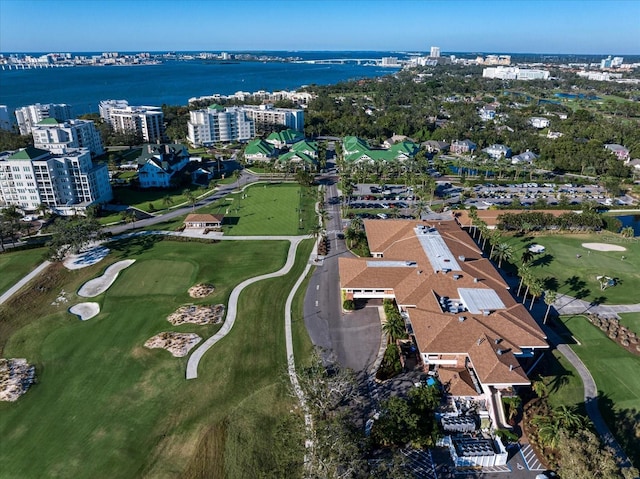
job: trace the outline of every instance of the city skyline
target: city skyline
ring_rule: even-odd
[[[250,0],[209,2],[187,1],[179,3],[157,0],[135,2],[90,0],[84,1],[0,0],[0,52],[151,51],[196,51],[299,50],[428,51],[431,46],[439,46],[443,52],[475,52],[607,54],[622,55],[640,54],[640,0],[599,1],[469,1],[393,1],[384,0],[339,2],[335,1]]]

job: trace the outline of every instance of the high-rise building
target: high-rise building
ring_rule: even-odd
[[[188,123],[188,139],[191,144],[195,146],[208,146],[218,142],[246,141],[252,139],[255,135],[255,122],[249,118],[243,108],[237,107],[225,108],[219,105],[214,104],[205,109],[198,110],[190,112],[190,119]]]
[[[8,109],[6,105],[0,105],[0,129],[3,130],[10,130],[12,129],[12,125]]]
[[[44,104],[36,103],[36,104],[23,107],[15,110],[15,114],[21,136],[30,134],[34,125],[43,120],[49,118],[54,118],[61,121],[68,120],[72,118],[71,106],[66,104]]]
[[[129,106],[127,100],[107,100],[100,102],[99,107],[100,114],[103,119],[110,124],[115,131],[124,132],[135,132],[140,135],[145,142],[150,143],[162,142],[165,138],[164,133],[164,117],[161,107],[151,106]]]
[[[37,123],[32,129],[32,133],[35,147],[47,150],[57,154],[64,154],[66,150],[77,148],[87,148],[95,156],[103,154],[104,152],[100,135],[95,126],[94,122],[89,120],[69,120],[62,122],[52,118],[48,118]]]
[[[254,120],[256,129],[259,129],[264,126],[279,125],[283,125],[287,127],[300,132],[304,132],[304,110],[300,109],[275,108],[270,104],[256,106],[254,105],[245,105],[242,108],[250,119]]]
[[[69,215],[85,210],[88,206],[109,202],[113,197],[106,163],[96,164],[92,162],[90,151],[85,148],[68,150],[63,154],[54,154],[49,151],[31,147],[12,152],[0,153],[0,205],[15,205],[27,211],[35,211],[41,203],[46,205],[58,214]]]
[[[440,57],[440,47],[438,47],[432,46],[430,50],[430,57],[436,58]]]

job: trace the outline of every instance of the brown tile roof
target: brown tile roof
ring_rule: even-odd
[[[185,219],[184,223],[197,222],[221,222],[225,216],[222,214],[188,214]]]
[[[440,367],[438,370],[438,378],[444,387],[446,392],[455,396],[477,396],[479,395],[474,386],[469,372],[464,368],[450,368]]]
[[[414,227],[424,222],[411,220],[368,220],[364,222],[371,251],[383,254],[383,258],[339,258],[341,288],[354,289],[393,289],[398,304],[407,308],[419,350],[427,354],[465,355],[470,358],[481,382],[493,384],[516,384],[529,383],[513,353],[520,353],[523,348],[547,348],[545,335],[523,305],[517,303],[508,290],[508,286],[490,262],[485,258],[468,234],[453,221],[427,224],[436,227],[460,267],[460,271],[435,272],[414,231]],[[468,312],[456,313],[443,312],[438,299],[444,296],[454,300],[460,297],[458,288],[490,289],[495,291],[505,307],[485,316]],[[416,267],[368,267],[368,261],[416,261]],[[496,354],[497,349],[503,349],[505,354]]]

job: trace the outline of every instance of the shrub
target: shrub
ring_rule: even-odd
[[[350,299],[346,299],[343,303],[343,309],[346,311],[351,311],[355,310],[355,303],[354,301]]]

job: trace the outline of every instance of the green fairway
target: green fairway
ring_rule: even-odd
[[[306,234],[313,225],[314,215],[313,203],[315,199],[315,189],[304,188],[296,184],[259,184],[245,189],[243,193],[228,196],[229,201],[217,209],[225,215],[224,234],[237,236],[242,235],[295,235]]]
[[[303,187],[294,183],[271,184],[261,183],[246,188],[242,193],[231,194],[209,206],[197,209],[195,213],[225,214],[223,229],[225,235],[234,236],[286,235],[288,236],[308,234],[312,227],[317,224],[317,218],[314,207],[317,197],[317,189],[312,187]],[[144,228],[150,230],[157,229],[174,230],[180,227],[184,221],[184,216],[179,218]]]
[[[39,248],[13,252],[11,251],[0,254],[0,295],[5,292],[19,280],[34,269],[39,264],[46,259],[47,251],[45,248]]]
[[[589,301],[595,301],[606,304],[628,304],[640,301],[638,294],[640,290],[640,241],[624,241],[619,235],[604,234],[564,234],[511,237],[507,240],[515,246],[514,262],[519,264],[522,254],[528,246],[535,243],[543,245],[546,249],[545,253],[535,254],[532,264],[532,273],[544,281],[544,289],[548,289]],[[592,250],[583,247],[581,243],[601,243],[625,247],[626,251],[607,252]],[[617,284],[602,291],[596,276],[608,276],[616,279]]]
[[[637,424],[640,405],[640,356],[629,353],[610,339],[599,329],[593,325],[583,316],[562,317],[564,324],[581,344],[571,346],[590,371],[596,383],[600,398],[599,403],[601,412],[608,423],[612,431],[623,445],[637,465],[640,460],[640,438],[634,436],[630,429],[634,422]],[[635,420],[633,416],[635,410]]]
[[[199,243],[174,242],[153,237],[142,237],[111,245],[112,252],[103,263],[78,271],[60,270],[57,285],[28,305],[22,302],[11,317],[20,327],[0,330],[11,335],[0,339],[6,345],[3,357],[24,357],[36,364],[38,383],[16,403],[0,403],[0,461],[3,477],[37,478],[44,477],[220,477],[221,470],[229,477],[271,476],[284,478],[282,471],[298,468],[303,446],[286,442],[286,436],[275,432],[289,421],[300,419],[289,413],[295,403],[287,389],[283,310],[286,297],[305,264],[312,246],[310,240],[299,247],[297,264],[288,276],[263,281],[249,287],[240,297],[239,312],[233,331],[204,355],[197,380],[185,381],[186,358],[173,358],[167,351],[142,347],[145,340],[161,331],[195,332],[207,339],[220,326],[170,325],[165,317],[183,303],[225,304],[232,288],[242,280],[281,268],[289,245],[284,241]],[[97,317],[82,323],[65,310],[80,299],[74,293],[85,280],[100,275],[109,263],[131,257],[138,261],[122,272],[110,290],[96,298],[102,309]],[[185,289],[198,282],[211,282],[217,289],[210,297],[192,300]],[[63,307],[50,305],[60,287],[69,293],[69,304]]]
[[[639,336],[640,336],[640,313],[626,313],[624,314],[620,314],[620,324],[628,328]]]

